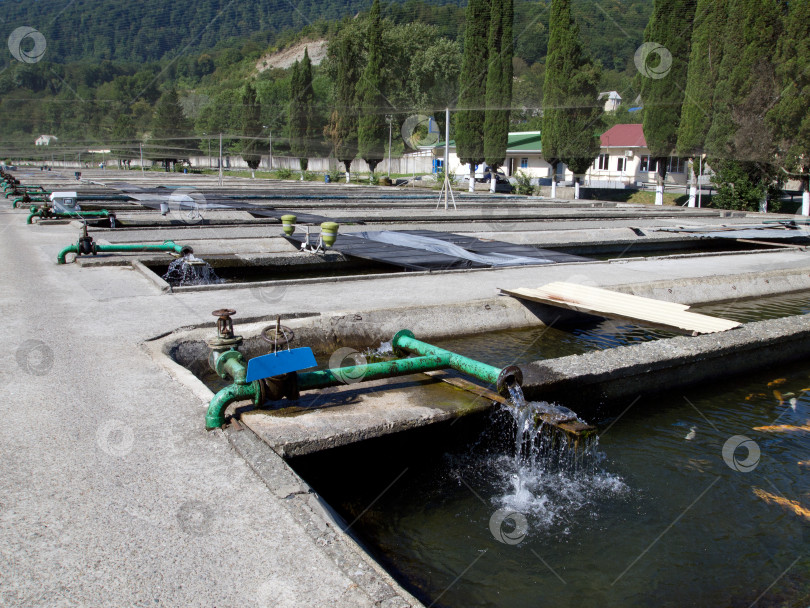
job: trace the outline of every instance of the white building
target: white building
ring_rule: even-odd
[[[636,185],[640,183],[651,183],[656,181],[657,169],[657,162],[648,149],[641,124],[620,124],[612,127],[601,135],[601,146],[600,153],[586,175],[586,183],[592,187],[608,187],[620,184],[627,185]],[[667,167],[666,184],[686,184],[688,173],[688,159],[674,156],[667,159]]]
[[[533,177],[550,177],[551,167],[542,156],[540,131],[535,131],[509,133],[506,157],[503,167],[503,171],[510,176],[514,175],[517,171],[521,171]],[[469,165],[460,162],[456,152],[455,143],[452,139],[449,143],[449,160],[450,172],[461,178],[469,176]],[[440,142],[432,148],[434,156],[433,171],[437,171],[442,167],[444,154],[444,142]],[[477,166],[476,171],[479,176],[483,173],[483,166]]]
[[[49,145],[53,141],[58,141],[58,137],[51,135],[40,135],[35,141],[35,146],[45,146]]]
[[[610,91],[604,92],[598,94],[598,100],[604,100],[604,112],[612,112],[616,111],[621,103],[622,99],[617,91]]]
[[[620,124],[613,127],[601,135],[601,147],[599,155],[585,176],[584,185],[592,187],[618,187],[635,186],[641,183],[652,183],[656,181],[657,163],[647,147],[641,124]],[[510,177],[520,170],[534,178],[551,179],[552,167],[542,155],[541,136],[539,131],[509,133],[507,154],[503,170]],[[688,175],[688,159],[679,157],[669,157],[666,184],[686,184]],[[468,165],[460,162],[456,153],[455,142],[450,140],[449,157],[450,172],[462,179],[470,174]],[[433,147],[433,172],[438,171],[442,167],[444,152],[444,141]],[[574,175],[563,163],[558,163],[557,181],[561,184],[573,183]],[[483,172],[483,167],[479,166],[475,169],[479,177]]]

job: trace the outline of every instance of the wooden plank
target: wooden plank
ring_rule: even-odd
[[[714,333],[740,327],[740,323],[733,321],[690,312],[687,305],[656,300],[593,287],[562,282],[555,282],[536,288],[500,289],[504,293],[519,298],[599,316],[629,321],[633,323],[656,327],[693,335],[707,333]]]

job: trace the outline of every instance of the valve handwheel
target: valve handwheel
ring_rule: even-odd
[[[212,315],[218,317],[222,318],[229,317],[236,314],[236,310],[232,309],[219,309],[212,312]]]
[[[294,340],[294,331],[285,326],[275,325],[269,325],[261,331],[260,336],[267,342],[279,346],[285,346]]]

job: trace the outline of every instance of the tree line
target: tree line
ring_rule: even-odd
[[[810,167],[810,113],[806,102],[810,93],[810,3],[779,0],[665,0],[656,0],[654,11],[645,33],[645,42],[659,44],[670,64],[665,75],[647,75],[642,80],[641,92],[644,103],[644,131],[651,153],[658,158],[659,184],[666,175],[665,157],[673,153],[706,161],[716,174],[715,181],[720,188],[714,202],[723,207],[754,210],[776,202],[780,186],[789,178],[800,179],[804,193],[808,192],[808,171]]]

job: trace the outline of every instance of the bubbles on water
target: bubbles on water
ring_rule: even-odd
[[[191,254],[188,254],[173,261],[169,266],[166,273],[161,277],[173,287],[180,286],[207,285],[223,283],[225,281],[218,277],[212,267],[207,263]]]
[[[366,353],[373,356],[388,356],[394,354],[392,343],[391,341],[387,341],[381,343],[376,349],[371,349]]]

